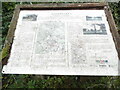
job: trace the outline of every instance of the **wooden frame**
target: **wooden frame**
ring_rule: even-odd
[[[16,29],[17,21],[19,16],[20,10],[82,10],[80,9],[85,10],[83,9],[88,10],[97,10],[102,9],[100,10],[105,10],[105,13],[107,17],[108,22],[110,27],[110,31],[111,31],[114,42],[117,50],[119,59],[120,59],[120,38],[116,28],[114,20],[111,12],[109,8],[108,4],[104,3],[45,3],[47,4],[42,3],[44,4],[30,5],[20,5],[16,6],[16,8],[12,19],[8,33],[6,39],[4,47],[8,46],[10,47],[9,50],[9,55],[5,58],[3,58],[2,63],[2,65],[7,64],[7,61],[10,55],[10,52],[13,41],[15,29]]]

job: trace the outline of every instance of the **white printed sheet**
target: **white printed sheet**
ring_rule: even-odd
[[[40,11],[40,10],[35,11],[25,10],[21,10],[20,13],[15,34],[14,40],[12,45],[11,54],[7,65],[4,66],[2,72],[6,74],[27,74],[60,75],[113,75],[118,75],[118,60],[119,62],[118,56],[112,36],[109,27],[104,11],[105,10],[44,10]]]

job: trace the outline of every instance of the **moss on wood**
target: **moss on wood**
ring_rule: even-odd
[[[2,58],[3,59],[8,56],[10,47],[9,45],[6,45],[2,50],[0,54],[2,54],[0,56],[2,62]]]

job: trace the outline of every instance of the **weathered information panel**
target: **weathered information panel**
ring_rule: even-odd
[[[108,23],[106,17],[104,10],[21,10],[20,12],[18,21],[14,36],[15,36],[13,42],[9,59],[7,64],[3,68],[3,73],[8,74],[42,74],[47,75],[45,74],[54,75],[118,75],[118,62],[119,60],[118,55]]]

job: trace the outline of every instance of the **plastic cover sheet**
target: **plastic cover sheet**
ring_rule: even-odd
[[[115,46],[106,17],[104,10],[35,10],[21,10],[19,16],[18,22],[16,27],[14,40],[13,42],[9,60],[8,59],[8,64],[3,67],[3,71],[1,71],[5,74],[40,74],[61,75],[118,75],[118,61],[119,61],[117,52]]]

